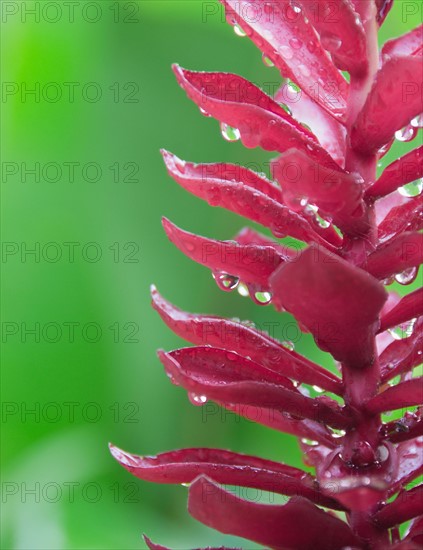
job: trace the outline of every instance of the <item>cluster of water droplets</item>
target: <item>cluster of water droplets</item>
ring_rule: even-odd
[[[196,406],[200,406],[204,405],[207,401],[208,400],[206,396],[198,394],[191,392],[188,393],[188,398],[191,403]]]
[[[237,289],[239,294],[244,297],[250,296],[255,303],[259,305],[267,305],[271,303],[272,297],[271,293],[252,284],[247,285],[247,284],[240,281],[239,277],[220,271],[214,271],[212,274],[215,281],[219,288],[225,292],[229,292]]]

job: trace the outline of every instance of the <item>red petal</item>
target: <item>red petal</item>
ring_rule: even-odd
[[[299,418],[309,418],[342,429],[351,425],[354,420],[335,403],[328,403],[320,398],[312,399],[304,396],[294,388],[281,376],[257,364],[234,353],[209,347],[179,349],[169,353],[159,352],[159,357],[165,367],[166,371],[172,382],[183,387],[190,393],[225,404],[244,404],[287,412]]]
[[[230,21],[238,23],[265,55],[271,59],[284,76],[293,80],[310,96],[335,117],[342,118],[346,110],[346,102],[348,95],[348,84],[339,71],[335,68],[326,52],[322,48],[316,33],[303,11],[295,11],[290,4],[290,0],[282,0],[265,4],[257,0],[221,0],[226,8],[226,16]]]
[[[393,378],[398,375],[408,371],[412,369],[416,366],[421,363],[423,354],[423,317],[420,317],[414,325],[412,334],[407,338],[395,341],[386,348],[380,357],[380,361],[382,377],[382,381],[385,382]]]
[[[404,201],[402,204],[392,208],[382,222],[378,225],[378,238],[383,242],[405,231],[417,231],[423,227],[423,202],[420,197],[415,197]]]
[[[252,148],[259,146],[266,150],[282,152],[288,148],[295,147],[303,150],[313,158],[326,165],[336,168],[337,164],[318,143],[316,137],[286,113],[282,107],[253,84],[239,76],[227,73],[211,73],[187,71],[175,65],[174,70],[180,85],[197,105],[213,117],[239,130],[243,144],[247,147]]]
[[[334,500],[322,495],[319,491],[314,478],[302,470],[264,459],[223,450],[203,448],[184,449],[147,457],[130,454],[112,445],[110,449],[115,459],[132,474],[141,479],[157,483],[172,483],[177,484],[190,483],[200,475],[210,476],[218,483],[259,489],[265,491],[286,495],[302,496],[322,506],[340,508]]]
[[[380,332],[399,325],[409,320],[423,315],[423,287],[402,298],[398,304],[394,307],[385,315],[381,317],[381,321]]]
[[[390,194],[398,188],[423,176],[423,145],[406,154],[392,163],[385,169],[380,177],[366,192],[367,196],[376,198]]]
[[[283,186],[283,196],[286,203],[303,198],[316,205],[323,213],[332,217],[336,225],[347,233],[364,234],[368,232],[369,226],[362,198],[363,190],[363,181],[361,177],[336,170],[326,168],[312,161],[300,151],[294,150],[289,150],[273,162],[272,167],[274,176]]]
[[[418,377],[398,384],[387,389],[370,400],[366,405],[366,409],[373,414],[378,414],[382,412],[395,410],[406,407],[417,406],[423,404],[423,388],[422,377]]]
[[[275,235],[279,237],[289,235],[300,240],[314,241],[330,248],[334,248],[323,239],[313,230],[308,221],[301,216],[257,190],[242,182],[205,176],[206,167],[184,162],[170,153],[163,151],[164,160],[170,175],[184,188],[195,195],[206,200],[214,206],[220,206],[270,228]]]
[[[190,258],[216,272],[222,272],[236,276],[246,283],[252,283],[259,286],[261,291],[267,291],[269,286],[269,278],[272,273],[285,259],[277,254],[274,248],[268,246],[264,247],[256,245],[242,245],[232,242],[219,241],[198,236],[180,229],[164,217],[162,221],[169,240]]]
[[[342,168],[345,162],[345,141],[346,131],[345,127],[325,111],[312,99],[307,95],[300,92],[295,92],[289,83],[284,83],[274,96],[275,101],[284,104],[288,106],[294,117],[298,122],[303,123],[310,127],[313,133],[318,139],[321,145]]]
[[[373,361],[373,338],[376,331],[379,312],[387,298],[386,292],[380,283],[363,271],[340,258],[323,250],[312,246],[302,252],[296,262],[288,262],[277,269],[270,279],[270,283],[273,290],[273,301],[276,307],[283,307],[290,312],[313,333],[319,346],[328,351],[339,361],[346,362],[357,368],[364,367]]]
[[[199,521],[221,532],[242,537],[275,549],[322,550],[337,550],[345,546],[353,546],[359,544],[347,524],[332,515],[325,512],[301,497],[293,498],[285,505],[281,506],[261,504],[239,498],[217,485],[207,478],[201,476],[190,486],[188,508],[191,515]]]
[[[421,51],[423,47],[423,25],[421,25],[407,33],[396,38],[390,40],[385,43],[382,49],[382,59],[384,59],[388,56],[417,56]]]
[[[421,90],[423,78],[423,65],[421,57],[407,57],[395,56],[386,60],[377,74],[375,83],[357,120],[352,133],[352,146],[359,151],[369,153],[376,153],[382,146],[390,141],[394,135],[395,131],[399,130],[407,124],[422,111],[422,105]],[[389,117],[385,116],[389,111]]]
[[[349,0],[340,0],[335,4],[330,0],[298,0],[309,20],[318,32],[320,36],[321,43],[325,49],[331,53],[335,64],[338,68],[349,72],[354,75],[362,75],[367,72],[368,66],[366,50],[366,39],[363,25],[357,16]]]
[[[393,275],[399,274],[412,267],[419,266],[423,261],[423,235],[416,232],[406,232],[394,238],[386,244],[383,245],[378,249],[367,257],[366,262],[362,267],[376,278],[380,279],[384,279]]]
[[[342,388],[339,379],[330,372],[293,351],[286,348],[262,331],[260,332],[252,328],[230,320],[216,317],[193,314],[189,314],[178,309],[160,295],[155,288],[152,289],[153,306],[158,312],[164,321],[176,334],[194,344],[199,345],[210,345],[248,356],[254,361],[273,371],[307,384],[315,385],[342,396]]]
[[[377,524],[384,528],[390,528],[405,522],[419,515],[422,513],[423,495],[423,485],[420,485],[410,490],[401,492],[394,501],[385,505],[380,511],[376,513],[375,518]]]

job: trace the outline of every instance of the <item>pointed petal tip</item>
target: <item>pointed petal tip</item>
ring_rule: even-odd
[[[111,443],[109,443],[109,449],[111,454],[115,460],[125,467],[133,466],[133,455],[130,454]]]

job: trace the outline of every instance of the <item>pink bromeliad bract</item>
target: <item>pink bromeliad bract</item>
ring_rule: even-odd
[[[406,285],[414,280],[423,257],[423,203],[422,199],[423,145],[416,148],[386,167],[377,180],[377,164],[394,142],[414,140],[422,126],[423,53],[422,26],[378,48],[378,32],[394,0],[222,0],[227,18],[239,34],[247,35],[284,77],[274,98],[236,74],[192,71],[173,66],[178,83],[204,114],[218,119],[227,140],[240,139],[247,148],[259,147],[277,154],[271,165],[271,178],[231,163],[197,164],[181,160],[171,152],[162,151],[168,173],[180,186],[214,206],[224,207],[269,229],[274,239],[246,227],[229,241],[219,241],[189,233],[164,218],[163,226],[171,242],[192,259],[209,268],[223,291],[240,287],[258,303],[272,303],[277,310],[292,313],[302,330],[311,333],[319,347],[332,355],[339,368],[339,376],[318,365],[253,326],[233,320],[183,312],[152,289],[153,307],[174,332],[194,346],[158,354],[168,376],[175,385],[182,386],[199,405],[210,399],[229,410],[260,411],[256,416],[264,425],[298,437],[307,464],[315,468],[315,475],[277,462],[212,448],[190,448],[146,457],[129,454],[111,445],[111,453],[129,472],[144,480],[160,483],[189,484],[188,510],[196,519],[217,530],[251,540],[268,548],[306,550],[377,549],[417,550],[423,543],[423,486],[415,483],[423,471],[423,385],[415,370],[422,360],[423,290],[415,290],[402,298],[385,288],[395,280]],[[225,484],[270,491],[289,497],[285,505],[267,505],[242,499],[225,489]],[[300,252],[276,240],[288,236],[307,244]],[[384,422],[382,414],[403,409],[403,417]],[[165,548],[145,538],[148,547],[158,550]],[[307,392],[304,385],[314,386],[321,394]],[[409,521],[406,531],[399,527]]]

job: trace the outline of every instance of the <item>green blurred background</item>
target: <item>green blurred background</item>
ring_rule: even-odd
[[[156,348],[172,349],[184,344],[164,326],[150,306],[149,285],[154,282],[165,296],[184,309],[254,320],[259,325],[276,321],[275,336],[287,340],[288,314],[276,315],[270,307],[257,307],[248,299],[219,291],[207,270],[188,260],[166,240],[159,219],[164,214],[185,229],[216,238],[229,238],[247,223],[236,216],[211,207],[181,190],[166,174],[158,149],[165,147],[188,161],[234,161],[261,170],[272,155],[223,141],[216,121],[203,117],[176,84],[170,65],[175,62],[192,69],[235,71],[270,91],[281,80],[276,70],[265,67],[260,54],[247,38],[238,38],[225,21],[217,2],[157,0],[134,2],[101,0],[97,2],[2,2],[2,189],[3,193],[2,382],[2,549],[145,549],[140,533],[145,532],[155,541],[178,548],[243,544],[196,523],[186,512],[187,488],[149,484],[133,478],[108,455],[108,440],[130,451],[147,455],[184,446],[217,446],[300,465],[301,459],[295,440],[236,417],[192,406],[184,391],[170,385],[156,356]],[[383,29],[382,39],[402,33],[422,21],[418,9],[404,12],[404,2],[398,1]],[[297,350],[332,368],[331,359],[317,349],[311,339],[291,332]],[[416,144],[396,144],[383,164]]]

